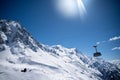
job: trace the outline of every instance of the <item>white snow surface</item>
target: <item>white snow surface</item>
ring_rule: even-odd
[[[72,57],[69,57],[70,55],[67,56],[67,55],[61,57],[61,56],[56,57],[50,54],[51,53],[44,52],[41,50],[37,51],[39,52],[34,52],[30,49],[29,48],[25,49],[24,53],[21,54],[21,51],[16,48],[15,47],[16,53],[12,54],[10,50],[10,47],[6,46],[6,50],[1,52],[0,55],[0,79],[3,80],[97,80],[100,78],[95,76],[92,74],[97,74],[101,75],[102,74],[98,71],[91,68],[87,68],[89,67],[81,61],[80,61],[76,55],[72,55]],[[23,73],[20,71],[25,68],[27,68],[27,72]],[[75,58],[72,58],[73,57]]]
[[[117,65],[120,70],[120,60],[113,60],[109,62],[112,62],[110,63]]]
[[[38,42],[23,28],[22,27],[18,22],[12,21],[1,20],[0,23],[1,32],[5,37],[6,42],[2,44],[1,42],[0,47],[0,80],[103,80],[101,76],[104,76],[102,72],[102,66],[99,70],[99,66],[102,64],[104,64],[104,66],[108,65],[106,66],[113,65],[108,63],[103,60],[101,60],[94,58],[89,57],[81,53],[75,48],[68,49],[60,45],[49,46],[42,44]],[[115,66],[111,67],[105,67],[106,71],[107,70],[113,69],[112,70],[116,69]],[[6,25],[6,29],[4,32],[2,29],[2,25]],[[28,70],[25,72],[21,72],[25,67]],[[98,65],[98,66],[96,65],[97,63]],[[106,80],[108,79],[103,79]]]

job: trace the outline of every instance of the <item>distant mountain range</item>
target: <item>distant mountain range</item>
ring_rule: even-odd
[[[71,48],[69,49],[64,47],[60,45],[56,45],[50,46],[40,43],[31,36],[29,32],[24,28],[22,26],[19,22],[9,20],[0,20],[0,80],[120,80],[120,68],[118,65],[119,61],[115,63],[116,62],[108,62],[98,58],[89,57],[81,53],[75,48]]]

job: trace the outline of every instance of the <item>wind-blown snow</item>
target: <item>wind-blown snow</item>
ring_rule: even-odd
[[[68,49],[60,45],[48,46],[40,43],[35,40],[19,23],[14,21],[1,20],[0,23],[0,80],[119,80],[120,78],[120,69],[114,64],[104,61],[104,60],[92,58],[85,55],[81,53],[75,48]],[[22,72],[20,71],[27,67],[27,71],[26,72]]]

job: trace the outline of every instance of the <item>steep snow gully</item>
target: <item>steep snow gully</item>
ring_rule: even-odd
[[[71,48],[69,49],[64,47],[60,45],[49,46],[42,44],[37,41],[30,35],[25,28],[23,28],[19,22],[9,20],[0,20],[0,80],[120,80],[120,68],[116,65],[112,63],[100,59],[89,57],[81,53],[75,48]]]

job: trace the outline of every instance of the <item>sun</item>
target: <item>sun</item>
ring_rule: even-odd
[[[56,6],[55,6],[58,12],[59,13],[63,15],[65,17],[79,17],[77,16],[83,17],[86,13],[86,9],[82,0],[56,0]]]

